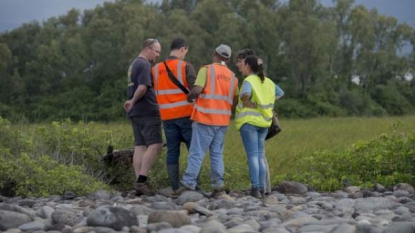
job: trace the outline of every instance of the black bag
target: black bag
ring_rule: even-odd
[[[281,130],[280,124],[279,122],[277,113],[274,110],[273,112],[272,122],[271,124],[269,128],[268,127],[268,132],[266,137],[265,140],[267,140],[275,136],[279,133],[280,133],[282,129]]]
[[[185,87],[177,80],[172,72],[167,65],[165,61],[164,60],[164,64],[168,73],[168,75],[171,81],[177,86],[186,94],[190,93],[189,92],[189,90]]]

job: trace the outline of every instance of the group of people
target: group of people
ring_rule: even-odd
[[[213,197],[223,194],[225,172],[223,156],[225,134],[229,126],[232,112],[235,111],[235,125],[241,136],[247,156],[251,183],[251,195],[257,198],[262,198],[270,189],[270,176],[264,148],[265,138],[273,116],[274,102],[285,94],[275,83],[265,76],[263,61],[250,49],[241,50],[237,56],[237,67],[245,78],[239,90],[238,80],[226,64],[230,61],[232,52],[229,46],[222,44],[215,49],[212,55],[212,63],[201,67],[197,74],[193,66],[184,60],[189,48],[185,40],[177,38],[172,41],[170,48],[170,54],[167,59],[152,66],[160,55],[161,45],[157,39],[148,39],[143,42],[140,53],[130,66],[128,72],[128,99],[124,104],[124,108],[130,119],[134,135],[135,143],[133,162],[136,178],[133,186],[139,195],[154,195],[155,191],[150,188],[147,181],[148,174],[159,153],[163,146],[162,126],[165,134],[167,149],[166,165],[173,196],[178,195],[188,190],[200,190],[199,176],[204,157],[208,149],[210,153],[210,178]],[[187,166],[181,181],[179,164],[180,146],[183,141],[186,145],[188,150]]]

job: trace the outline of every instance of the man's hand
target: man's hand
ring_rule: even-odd
[[[194,102],[193,101],[193,99],[191,95],[190,96],[190,92],[186,97],[187,98],[187,102],[190,103]]]
[[[190,103],[194,102],[197,97],[202,93],[203,89],[203,88],[197,85],[195,85],[191,90],[189,94],[187,94],[187,101]]]
[[[127,112],[131,111],[131,110],[133,106],[133,101],[131,100],[127,100],[126,102],[125,100],[124,107],[125,111]]]

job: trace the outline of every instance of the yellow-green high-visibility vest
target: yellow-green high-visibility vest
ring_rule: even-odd
[[[275,83],[266,77],[263,83],[258,75],[250,75],[244,79],[244,82],[249,82],[252,88],[251,97],[251,101],[256,104],[256,108],[244,108],[240,97],[236,108],[235,123],[237,131],[238,129],[239,131],[243,124],[247,123],[255,126],[267,128],[271,125],[273,113],[272,111],[274,106],[275,98]]]

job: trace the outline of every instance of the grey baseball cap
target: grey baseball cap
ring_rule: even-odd
[[[231,48],[227,45],[222,44],[218,46],[215,50],[221,57],[229,59],[231,56]]]

